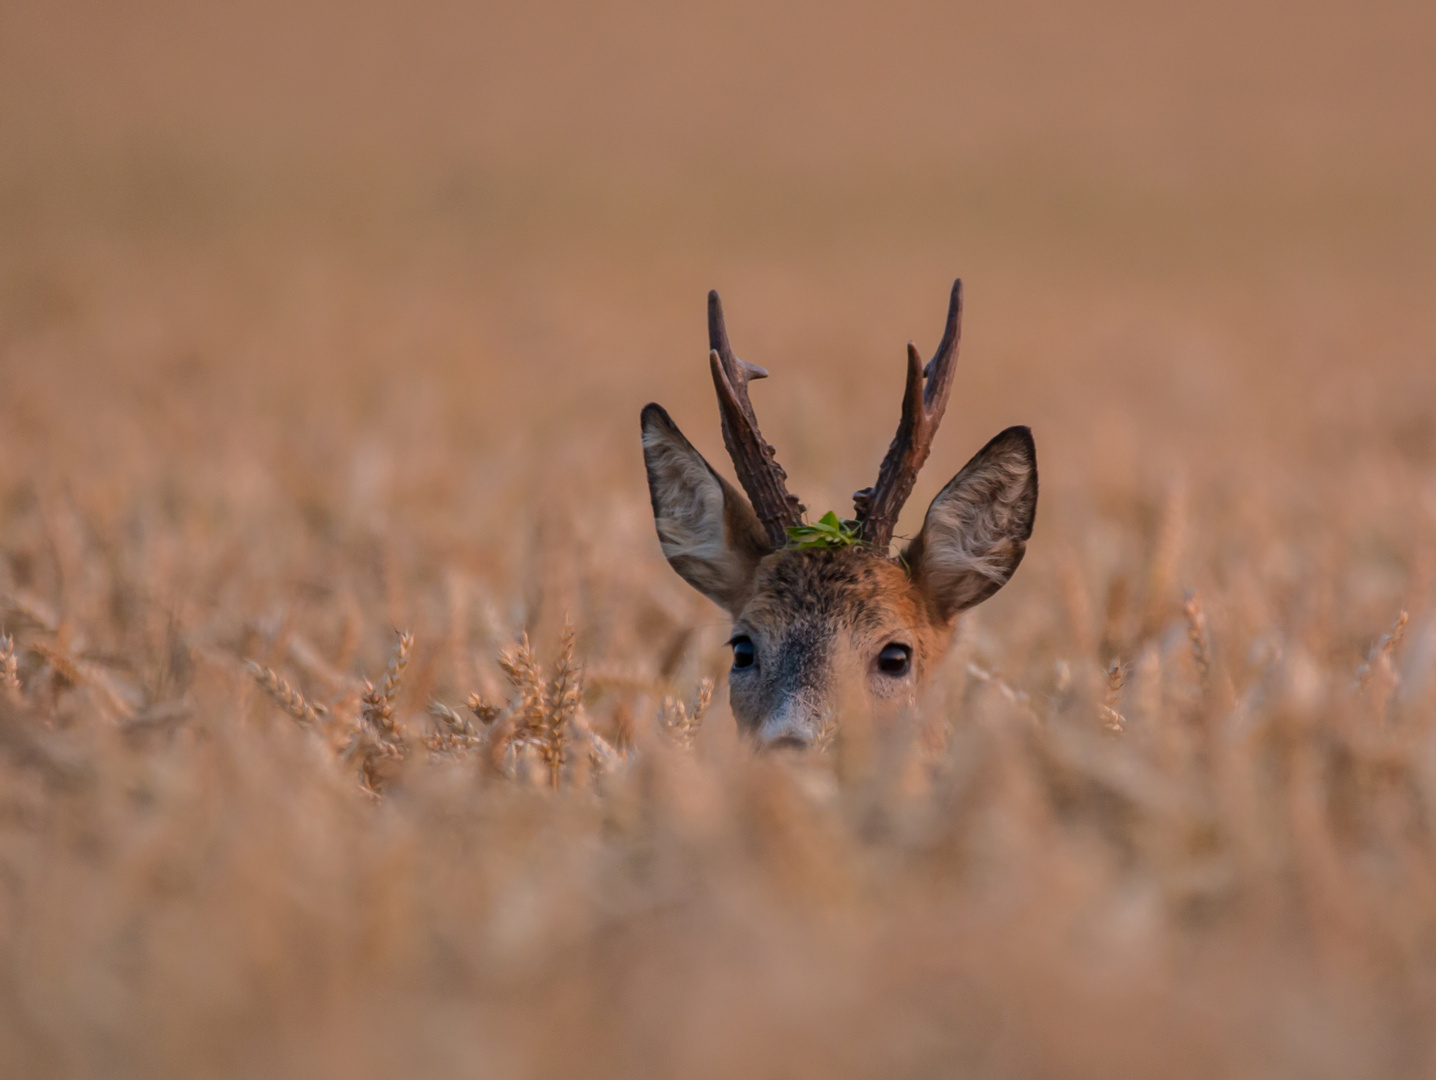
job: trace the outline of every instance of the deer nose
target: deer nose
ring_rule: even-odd
[[[789,750],[801,751],[807,749],[808,741],[792,735],[782,735],[764,742],[761,749],[770,751]]]
[[[823,710],[813,702],[799,697],[788,702],[761,725],[756,734],[757,745],[766,750],[787,749],[805,749],[813,743],[823,726]]]

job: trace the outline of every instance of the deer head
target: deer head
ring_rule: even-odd
[[[1033,525],[1038,489],[1034,442],[1027,427],[1011,427],[996,436],[961,469],[933,500],[918,534],[895,559],[889,552],[896,520],[926,459],[949,397],[960,335],[961,281],[953,285],[945,330],[936,353],[926,365],[910,342],[900,425],[872,486],[854,493],[855,515],[832,532],[834,544],[798,545],[805,507],[786,489],[786,474],[759,430],[747,387],[767,372],[733,355],[717,292],[708,294],[709,364],[718,398],[724,441],[747,499],[715,471],[686,439],[663,408],[651,403],[641,413],[643,448],[656,526],[663,553],[677,573],[733,616],[730,700],[740,727],[764,746],[807,746],[841,709],[863,708],[877,722],[913,704],[921,686],[950,644],[959,613],[990,597],[1010,579],[1023,558]]]

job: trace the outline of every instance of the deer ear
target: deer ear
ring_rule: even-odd
[[[650,403],[641,414],[643,450],[656,527],[662,551],[673,569],[692,586],[736,616],[747,602],[758,562],[771,550],[764,530],[748,501],[720,476],[690,444],[662,407]]]
[[[1007,429],[990,441],[940,492],[929,507],[921,532],[903,554],[915,580],[940,618],[944,621],[990,597],[1009,580],[1022,560],[1033,527],[1038,491],[1035,445],[1029,428],[1020,426]]]

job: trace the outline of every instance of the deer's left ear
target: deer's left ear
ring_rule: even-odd
[[[977,453],[934,499],[927,512],[922,530],[903,555],[916,581],[940,618],[946,620],[991,596],[1009,580],[1021,562],[1033,527],[1038,491],[1035,445],[1029,428],[1020,426],[1004,430]]]

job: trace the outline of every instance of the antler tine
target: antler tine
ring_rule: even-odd
[[[930,453],[932,440],[941,421],[949,397],[959,345],[962,301],[961,279],[953,283],[944,335],[933,358],[924,366],[915,345],[909,342],[907,380],[899,428],[881,465],[876,485],[854,493],[855,513],[861,524],[861,536],[866,543],[885,553],[890,543],[899,512],[910,494],[919,471]]]
[[[748,392],[749,380],[767,377],[765,369],[739,359],[734,355],[727,334],[719,295],[715,289],[708,296],[708,319],[710,346],[710,366],[719,403],[723,437],[738,477],[775,549],[787,543],[787,527],[800,524],[804,506],[785,488],[786,473],[776,461],[773,447],[762,438]]]

